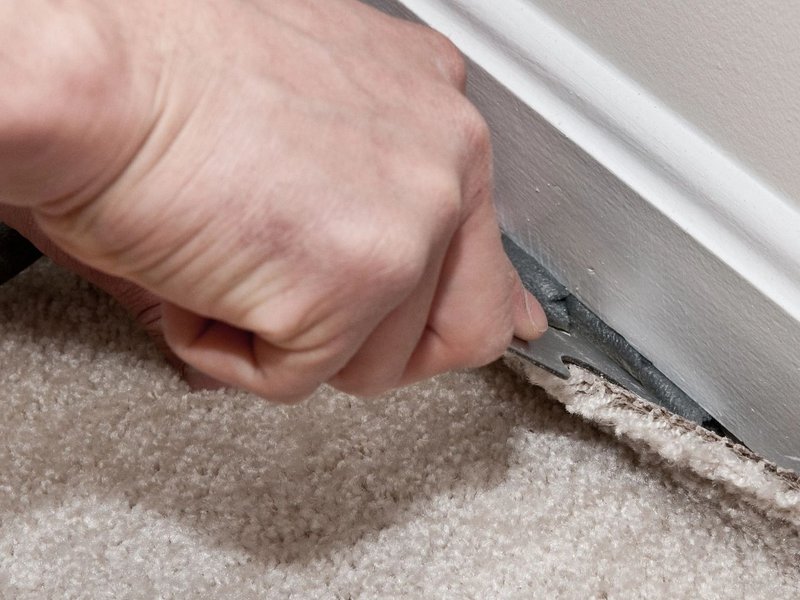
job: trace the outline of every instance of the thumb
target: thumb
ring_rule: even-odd
[[[515,290],[514,309],[514,333],[516,337],[525,340],[533,340],[539,338],[548,329],[548,324],[546,315],[539,301],[529,292],[524,287],[519,277],[515,272],[516,281],[514,286]]]

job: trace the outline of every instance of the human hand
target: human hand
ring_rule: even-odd
[[[353,0],[249,2],[175,0],[114,7],[112,25],[123,28],[119,35],[92,33],[90,49],[102,48],[103,63],[70,75],[93,90],[86,102],[112,97],[92,112],[74,109],[57,141],[35,155],[30,173],[0,169],[0,189],[12,190],[1,200],[27,209],[45,236],[83,264],[133,283],[163,300],[161,325],[169,347],[182,360],[217,379],[279,401],[299,400],[325,381],[352,393],[371,394],[455,368],[482,365],[502,355],[513,334],[532,340],[547,327],[542,309],[525,291],[502,249],[492,203],[491,150],[487,125],[464,96],[464,63],[446,39],[426,28],[391,18]],[[91,24],[109,26],[104,12],[89,2]],[[37,169],[49,173],[43,184],[33,177]]]

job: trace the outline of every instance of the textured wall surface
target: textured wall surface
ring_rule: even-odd
[[[545,11],[713,139],[775,187],[800,201],[800,171],[797,167],[800,154],[800,17],[800,4],[778,0],[671,0],[667,2],[618,0],[529,0]]]

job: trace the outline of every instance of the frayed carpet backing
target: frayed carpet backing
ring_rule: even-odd
[[[500,363],[480,370],[454,373],[373,399],[356,399],[324,388],[302,405],[281,408],[239,391],[191,392],[111,299],[74,277],[43,261],[0,290],[0,598],[800,598],[800,494],[797,480],[735,446],[680,421],[579,370],[566,383],[530,370],[535,386]]]

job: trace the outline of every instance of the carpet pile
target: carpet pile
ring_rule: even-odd
[[[21,598],[797,598],[800,581],[800,493],[797,479],[582,372],[563,383],[531,370],[534,386],[503,364],[447,375],[373,399],[358,399],[324,388],[302,405],[281,408],[239,391],[191,392],[120,308],[104,294],[42,260],[0,291],[0,598]]]

